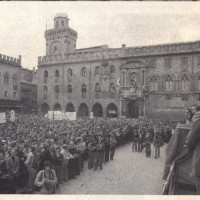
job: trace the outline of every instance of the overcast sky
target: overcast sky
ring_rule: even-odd
[[[77,48],[83,48],[106,44],[110,47],[121,47],[122,44],[126,44],[126,46],[135,46],[179,42],[200,40],[200,2],[57,2],[0,2],[0,53],[15,57],[22,54],[22,65],[31,69],[37,66],[37,57],[45,55],[45,45],[44,32],[46,28],[46,20],[48,29],[53,28],[53,19],[56,13],[67,13],[70,20],[68,25],[78,32]]]

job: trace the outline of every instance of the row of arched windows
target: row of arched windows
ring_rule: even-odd
[[[175,82],[179,83],[178,84],[178,88],[183,91],[189,91],[190,87],[190,79],[188,75],[187,74],[183,74],[178,81],[174,79],[172,75],[168,74],[169,75],[164,76],[163,81],[162,80],[164,88],[162,88],[166,91],[174,91],[175,89]],[[150,91],[159,91],[159,86],[160,84],[159,77],[155,75],[152,75],[150,79],[150,85],[149,83],[150,89]],[[196,89],[200,89],[200,74],[198,77],[198,88]]]
[[[116,84],[112,83],[110,85],[110,93],[112,93],[112,94],[116,92],[115,89],[115,85]],[[98,83],[96,83],[95,88],[95,92],[101,92],[101,85]],[[87,91],[87,86],[84,84],[82,84],[81,89],[81,93],[86,93]],[[67,86],[67,93],[72,93],[73,91],[72,85],[70,84],[68,85]],[[45,87],[44,85],[43,90],[44,95],[47,95],[48,91],[48,87],[46,85]],[[55,88],[55,92],[57,95],[60,91],[60,89],[59,85],[56,85]]]
[[[71,68],[70,67],[67,71],[67,73],[68,77],[72,77],[73,73]],[[86,76],[86,69],[84,66],[81,70],[81,76]],[[54,75],[57,79],[58,78],[60,77],[60,73],[58,69],[56,69]],[[44,79],[47,79],[49,75],[47,70],[45,70],[44,73]]]
[[[85,77],[87,73],[87,71],[85,67],[82,67],[80,72],[81,76]],[[101,67],[97,66],[95,68],[94,76],[99,75],[100,73],[100,68]],[[114,74],[116,72],[115,67],[116,66],[112,65],[110,67],[110,74]],[[67,73],[68,77],[72,77],[73,73],[72,74],[72,70],[70,67],[67,71]],[[56,78],[59,78],[60,74],[59,70],[57,69],[56,68],[54,75]],[[44,73],[44,79],[47,79],[49,75],[47,70],[45,70]]]
[[[10,85],[10,77],[8,73],[5,73],[4,76],[4,84],[8,85],[9,83]],[[13,86],[16,86],[17,84],[17,77],[18,76],[14,75],[13,74],[12,81]]]
[[[60,73],[58,69],[56,69],[55,72],[54,76],[57,78],[60,76]],[[68,69],[67,74],[69,75],[67,76],[72,76],[72,69],[70,69],[72,68]],[[49,74],[48,76],[48,72],[46,69],[44,72],[44,78],[48,78]]]

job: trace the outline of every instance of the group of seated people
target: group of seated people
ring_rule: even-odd
[[[0,124],[0,187],[1,193],[31,193],[35,192],[44,193],[55,193],[59,186],[65,182],[76,177],[78,175],[84,170],[84,162],[87,158],[88,162],[87,168],[97,170],[98,168],[102,169],[104,163],[114,159],[115,147],[122,145],[133,140],[133,130],[139,126],[150,127],[154,126],[155,122],[151,120],[137,119],[105,119],[101,118],[97,119],[79,119],[75,121],[52,121],[39,115],[19,115],[14,122],[9,122],[5,124]]]

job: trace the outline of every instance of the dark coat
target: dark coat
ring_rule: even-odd
[[[192,171],[193,175],[200,177],[200,118],[196,120],[193,121],[191,129],[186,139],[186,141],[187,147],[189,152],[193,152],[192,163]]]

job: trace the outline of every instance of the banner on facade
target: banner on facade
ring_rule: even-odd
[[[6,123],[6,113],[0,113],[0,125],[2,123]]]
[[[48,114],[48,119],[53,120],[76,120],[76,112],[66,112],[66,113],[59,111],[49,111]]]
[[[62,120],[62,115],[61,111],[48,111],[48,118],[51,120]]]
[[[90,112],[90,119],[93,119],[94,117],[94,113],[92,112]]]
[[[76,112],[68,112],[64,113],[65,115],[63,116],[67,116],[67,119],[70,120],[76,120]],[[64,117],[63,119],[65,119]]]

